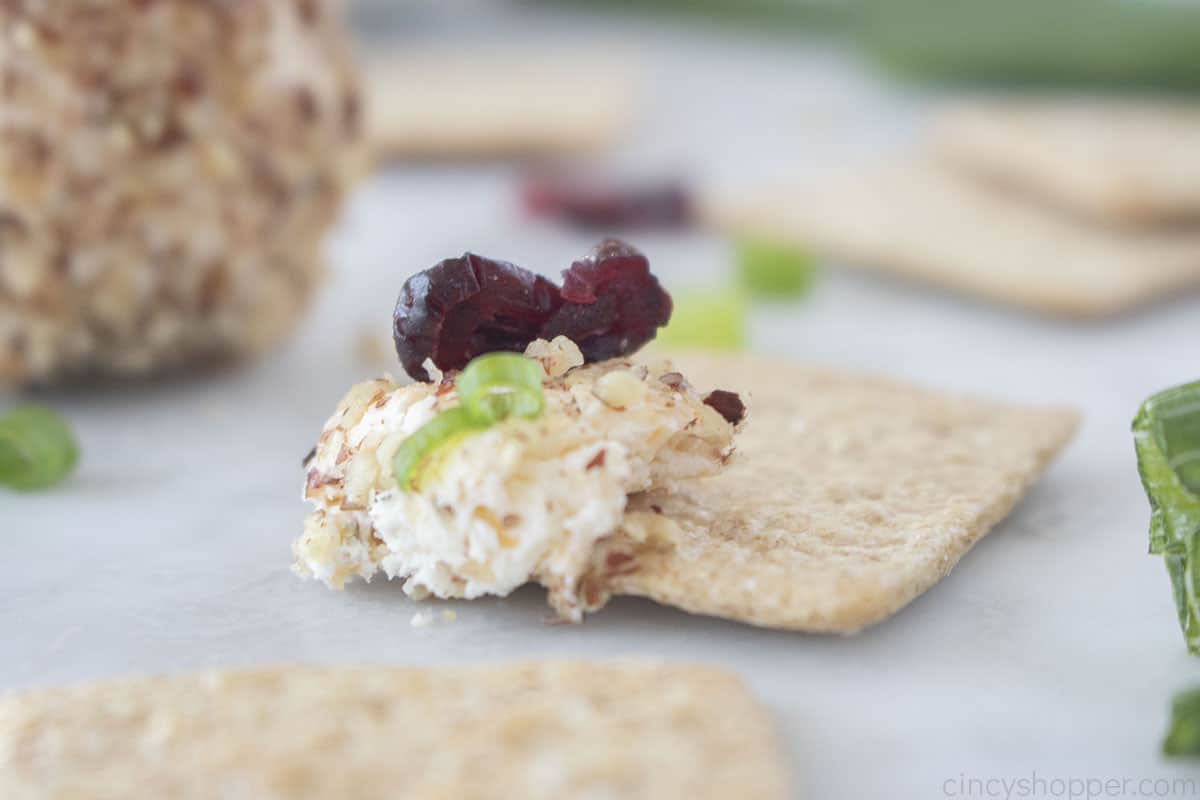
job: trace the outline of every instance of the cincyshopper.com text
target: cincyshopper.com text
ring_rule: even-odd
[[[1111,777],[1107,778],[1087,777],[1042,776],[1036,770],[1025,777],[979,777],[962,774],[945,780],[942,785],[943,796],[948,798],[1013,800],[1017,798],[1063,798],[1067,800],[1094,800],[1098,798],[1189,798],[1200,797],[1200,778],[1164,777]]]

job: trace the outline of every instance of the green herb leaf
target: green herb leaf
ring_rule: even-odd
[[[745,296],[737,289],[721,290],[692,290],[673,293],[674,307],[670,321],[667,326],[658,332],[656,339],[662,346],[678,348],[700,348],[718,350],[738,350],[745,346],[747,303]]]
[[[513,353],[490,353],[472,360],[455,381],[460,405],[443,411],[404,440],[393,457],[393,471],[399,485],[406,490],[416,488],[418,480],[433,455],[468,434],[484,430],[512,416],[529,419],[538,417],[544,409],[544,396],[542,390],[542,368],[537,362]]]
[[[1171,718],[1166,736],[1161,746],[1165,756],[1200,756],[1200,686],[1177,694],[1173,699]]]
[[[1140,475],[1151,506],[1150,552],[1164,556],[1172,584],[1181,628],[1190,651],[1200,655],[1200,533],[1200,381],[1161,392],[1147,399],[1132,422]]]
[[[0,484],[22,491],[30,491],[47,488],[62,481],[73,469],[78,459],[78,448],[71,430],[60,416],[47,408],[36,406],[22,406],[11,411],[0,419]]]
[[[735,247],[735,256],[740,284],[754,296],[772,299],[790,299],[802,296],[810,290],[815,282],[816,271],[814,261],[810,254],[794,246],[761,240],[746,239],[738,242]]]

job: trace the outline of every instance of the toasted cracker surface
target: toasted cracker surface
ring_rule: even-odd
[[[0,699],[0,796],[8,800],[157,798],[251,800],[443,798],[784,798],[784,776],[768,719],[735,676],[713,668],[630,663],[532,663],[507,666],[456,668],[279,668],[250,672],[123,680],[74,687],[39,690]]]
[[[595,150],[615,142],[633,117],[634,75],[620,64],[589,62],[586,58],[548,61],[505,54],[427,51],[368,60],[365,71],[367,137],[378,158],[481,158]]]
[[[1104,222],[1142,225],[1200,219],[1200,108],[1198,104],[1068,98],[977,103],[951,108],[936,119],[932,137],[939,152],[954,162],[1001,181],[1030,190],[1041,197]]]
[[[972,295],[1056,315],[1090,317],[1117,313],[1184,288],[1200,288],[1200,231],[1140,233],[1106,231],[1063,216],[923,157],[854,171],[801,186],[780,187],[738,199],[709,201],[705,213],[717,225],[737,232],[810,247],[821,256],[856,267],[913,278]]]
[[[902,383],[746,356],[675,356],[674,361],[696,386],[721,386],[749,395],[750,420],[727,472],[671,493],[657,492],[632,498],[632,510],[656,509],[675,523],[639,554],[637,570],[612,579],[613,593],[640,595],[690,611],[771,627],[816,632],[850,633],[886,619],[945,576],[966,551],[1008,513],[1072,435],[1078,416],[1069,410],[1030,409],[919,389]]]

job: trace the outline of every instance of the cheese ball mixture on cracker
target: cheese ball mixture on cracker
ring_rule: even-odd
[[[80,374],[138,374],[261,351],[281,338],[304,307],[321,275],[321,242],[359,165],[359,96],[331,4],[308,0],[243,0],[239,2],[193,2],[189,0],[15,0],[0,13],[0,385],[45,382]]]
[[[544,408],[536,419],[510,417],[488,429],[467,434],[434,457],[415,487],[402,487],[392,469],[396,453],[408,437],[460,400],[454,382],[443,378],[401,386],[387,379],[363,383],[351,389],[325,427],[307,467],[305,497],[315,507],[294,547],[296,572],[338,589],[355,576],[369,579],[379,572],[403,581],[409,595],[472,598],[487,594],[504,595],[533,580],[550,589],[550,602],[563,617],[578,621],[584,611],[604,602],[602,591],[580,592],[584,577],[594,569],[594,557],[615,536],[636,540],[654,529],[646,520],[625,517],[629,495],[717,473],[731,456],[738,417],[729,420],[704,400],[670,364],[641,365],[620,357],[586,365],[578,347],[566,337],[531,342],[525,353],[541,366]]]

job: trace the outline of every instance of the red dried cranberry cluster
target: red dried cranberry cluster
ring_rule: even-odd
[[[469,253],[442,262],[411,277],[403,286],[395,309],[393,330],[397,353],[406,372],[416,380],[430,380],[423,364],[428,358],[441,370],[461,369],[475,357],[493,351],[523,351],[532,340],[564,335],[576,342],[588,363],[629,354],[646,344],[669,319],[673,305],[669,295],[650,272],[646,256],[624,242],[608,238],[564,272],[562,287],[515,265]]]
[[[531,214],[554,219],[582,228],[647,227],[683,227],[692,223],[694,215],[691,195],[682,183],[671,181],[656,184],[626,185],[615,182],[545,176],[529,178],[523,186],[523,200],[525,207]]]

